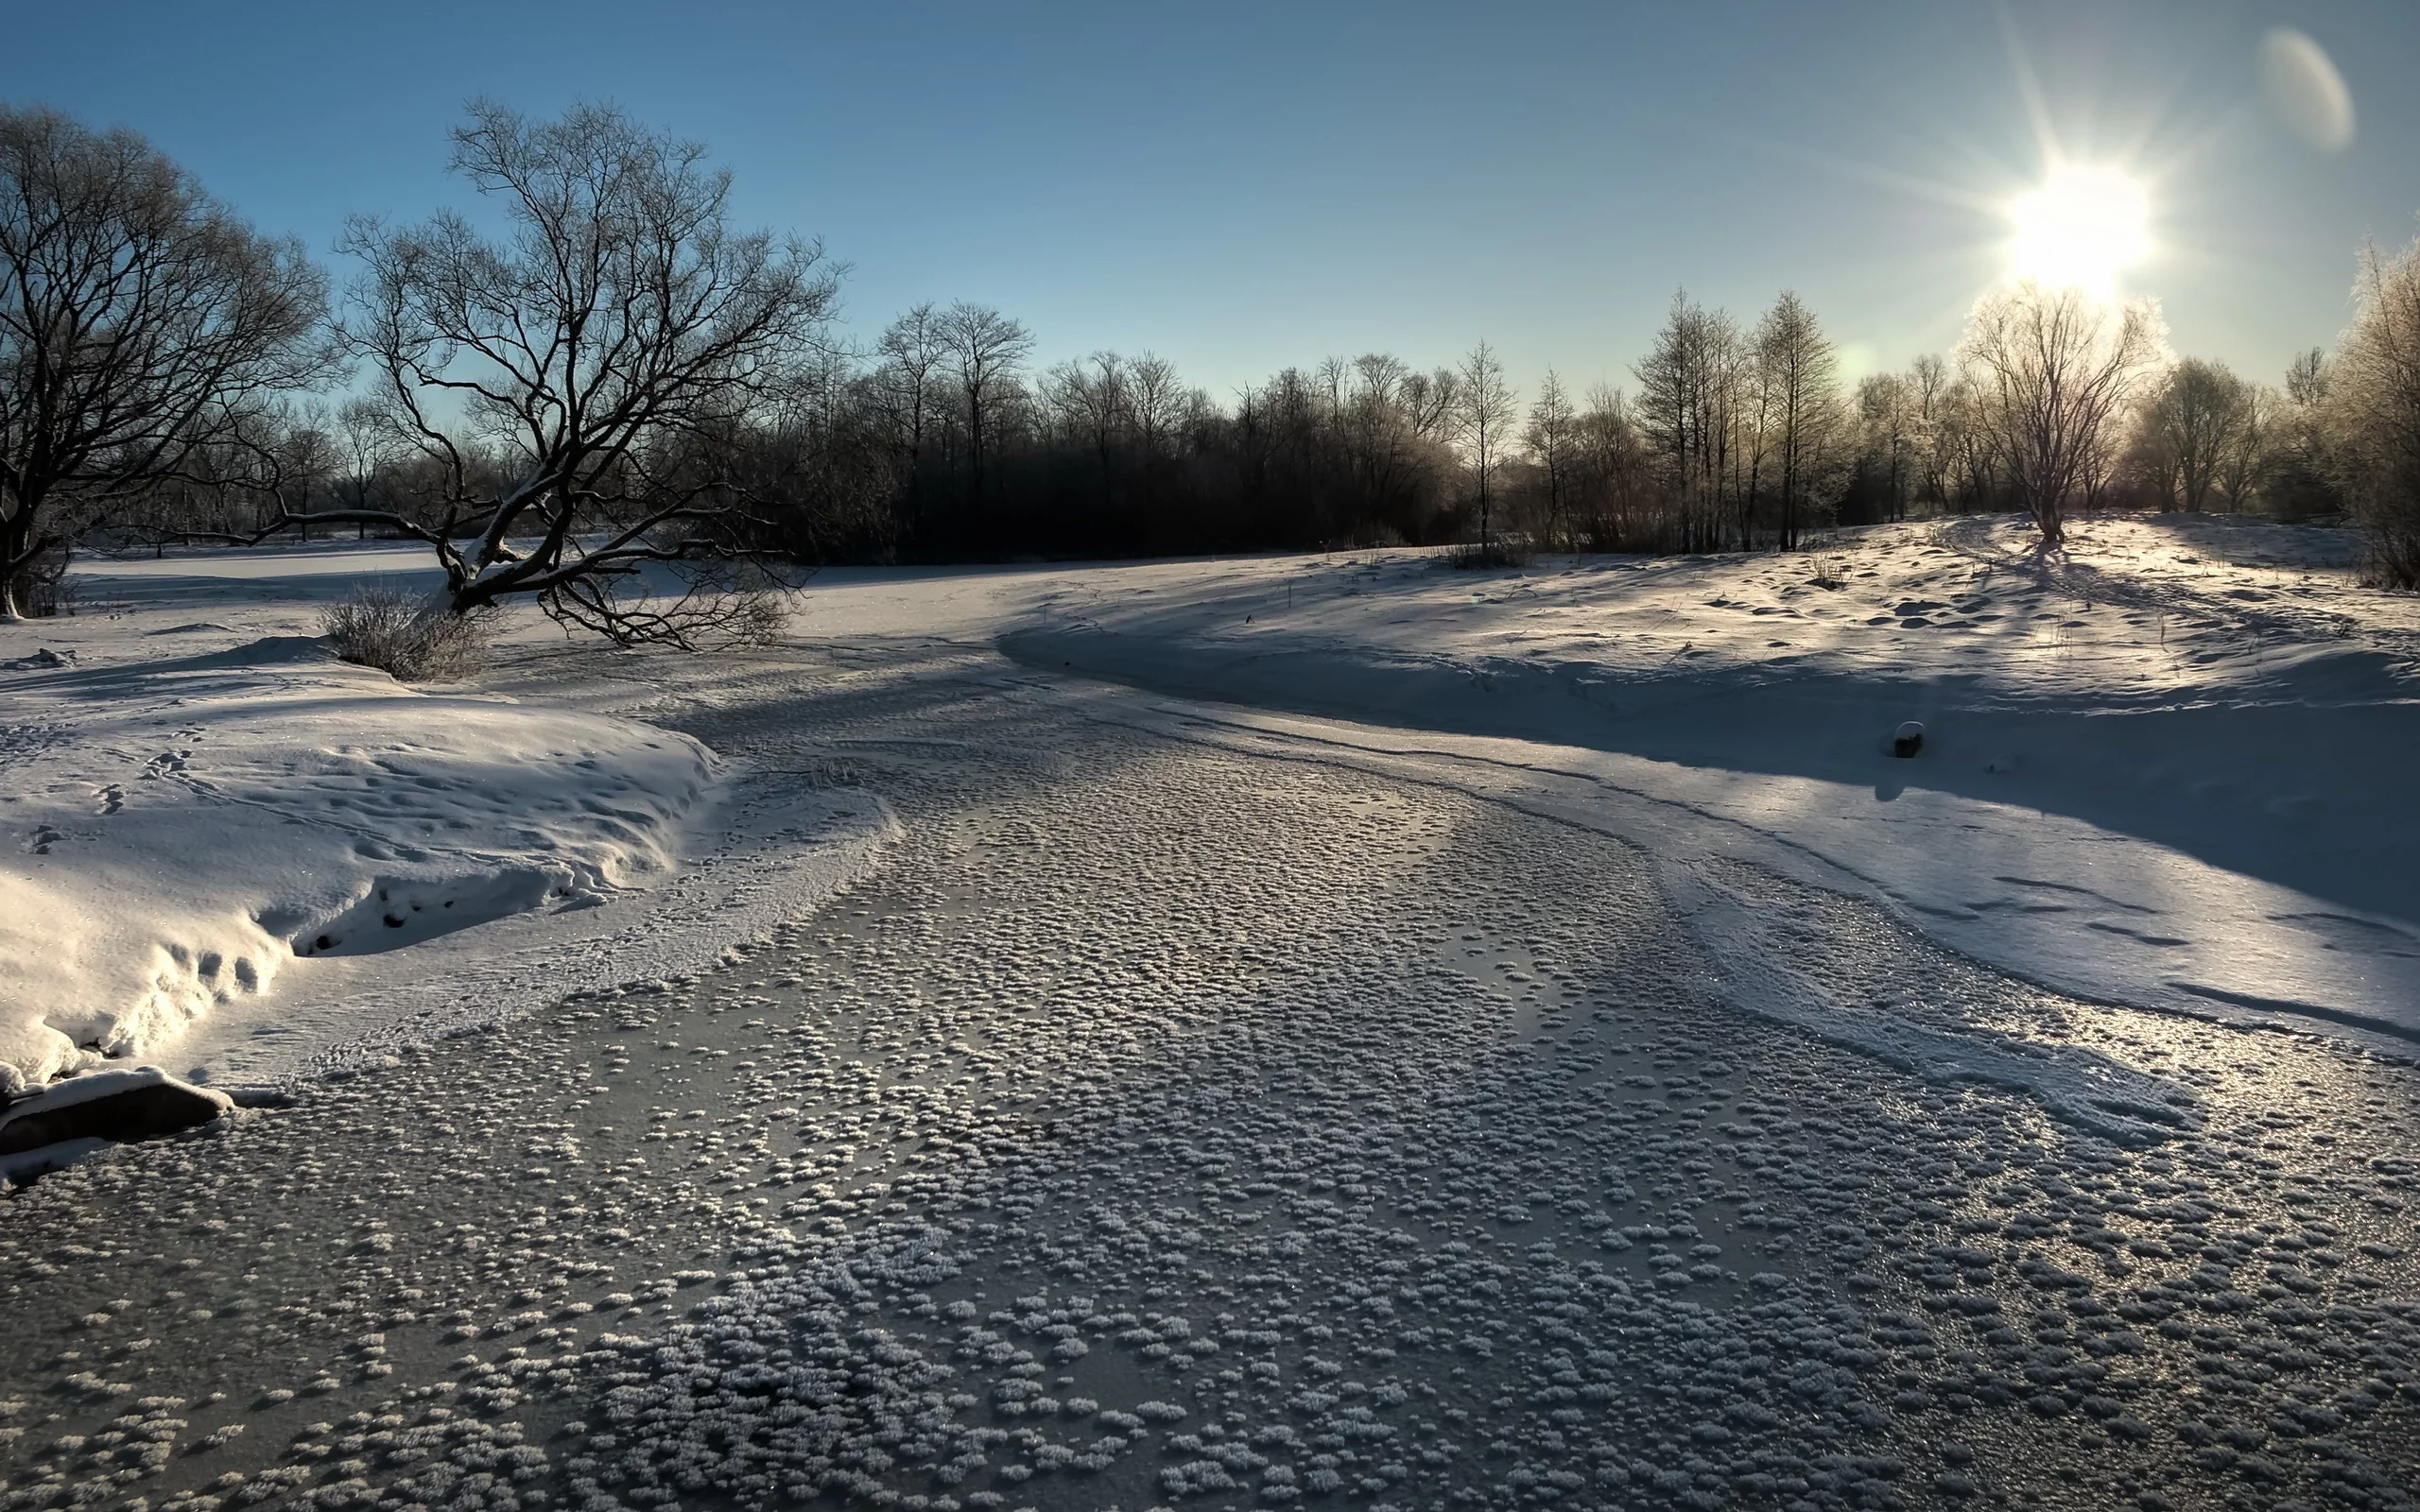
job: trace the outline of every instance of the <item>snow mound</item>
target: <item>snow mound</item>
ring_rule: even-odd
[[[9,842],[0,865],[0,1093],[12,1094],[101,1060],[153,1050],[199,1021],[263,998],[311,955],[379,954],[516,914],[581,908],[674,871],[688,824],[718,784],[717,760],[694,739],[628,720],[406,689],[379,672],[337,662],[318,640],[285,635],[209,654],[95,668],[46,667],[0,680],[0,828]]]

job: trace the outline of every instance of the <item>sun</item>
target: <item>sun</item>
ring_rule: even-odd
[[[2009,248],[2011,275],[2053,286],[2076,286],[2102,299],[2114,295],[2119,273],[2151,251],[2149,197],[2140,181],[2110,166],[2054,165],[2043,184],[2013,200],[2007,212],[2015,231]]]

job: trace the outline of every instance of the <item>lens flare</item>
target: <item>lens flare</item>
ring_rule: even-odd
[[[2141,183],[2115,168],[2064,164],[2054,167],[2043,184],[2016,198],[2008,209],[2014,230],[2009,249],[2011,275],[2053,286],[2076,286],[2103,299],[2115,293],[2119,273],[2151,251],[2149,198]]]
[[[2273,109],[2288,127],[2311,146],[2326,152],[2341,151],[2350,145],[2355,135],[2355,113],[2351,94],[2340,72],[2319,43],[2304,33],[2287,27],[2269,31],[2260,45],[2264,85]]]

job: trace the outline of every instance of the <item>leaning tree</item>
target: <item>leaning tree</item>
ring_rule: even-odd
[[[762,538],[740,471],[717,463],[717,438],[752,424],[786,392],[794,370],[821,348],[838,284],[819,245],[734,228],[729,210],[730,173],[706,167],[703,146],[647,130],[612,105],[579,105],[558,121],[536,121],[483,101],[454,134],[453,169],[501,210],[502,235],[488,235],[468,215],[445,210],[414,226],[354,219],[340,246],[363,264],[339,329],[396,447],[422,459],[433,496],[415,513],[346,507],[284,515],[281,523],[365,522],[429,545],[446,575],[445,607],[456,614],[527,596],[558,620],[631,642],[690,644],[729,625],[711,592],[717,570]],[[682,588],[652,594],[644,576],[658,563]]]
[[[223,472],[230,457],[266,459],[260,445],[278,398],[320,381],[330,354],[322,334],[326,284],[295,240],[264,237],[206,196],[193,180],[141,137],[124,129],[97,133],[49,109],[0,107],[0,620],[18,617],[17,586],[80,532],[106,521],[113,507],[171,484],[200,457]]]

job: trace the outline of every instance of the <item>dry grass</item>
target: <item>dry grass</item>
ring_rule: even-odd
[[[1526,546],[1498,540],[1485,545],[1468,544],[1454,548],[1443,559],[1450,567],[1461,570],[1515,569],[1530,566],[1531,554]]]

